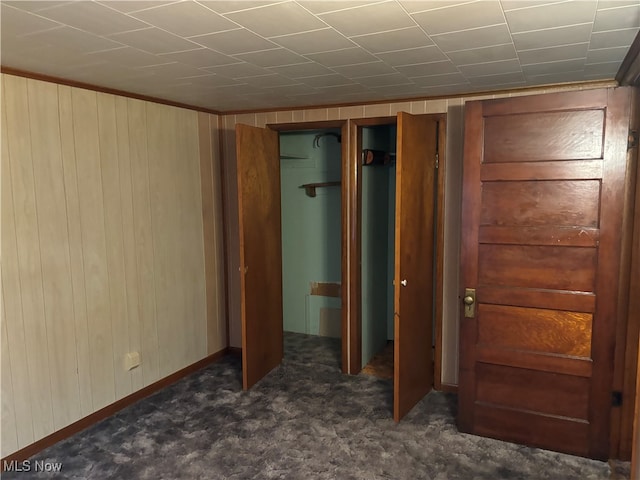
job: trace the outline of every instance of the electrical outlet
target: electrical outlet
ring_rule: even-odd
[[[128,371],[133,369],[139,366],[140,364],[140,356],[139,352],[130,352],[125,355],[124,360],[124,368]]]

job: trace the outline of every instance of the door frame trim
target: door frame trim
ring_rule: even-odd
[[[349,373],[357,374],[362,368],[361,355],[362,322],[361,315],[361,238],[362,192],[361,178],[362,166],[360,160],[362,149],[362,127],[397,124],[397,116],[363,118],[350,120],[349,132],[350,136],[349,161],[351,169],[349,180],[349,186],[355,214],[351,220],[350,229],[353,234],[350,239],[351,266],[354,270],[353,279],[357,278],[357,285],[351,285],[352,312],[356,312],[349,318],[352,344],[350,364],[353,368]],[[434,370],[434,389],[439,390],[445,389],[442,383],[443,290],[444,250],[444,209],[446,166],[446,113],[420,114],[427,115],[438,121],[437,149],[439,161],[437,176],[437,205],[434,217],[436,222],[435,257],[434,261],[435,273],[434,319],[435,323]]]

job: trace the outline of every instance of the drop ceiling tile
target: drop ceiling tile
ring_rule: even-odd
[[[124,13],[129,13],[172,3],[180,0],[170,0],[166,1],[158,0],[104,0],[104,1],[97,2]],[[44,3],[49,3],[46,0]]]
[[[197,2],[214,11],[224,14],[237,11],[249,10],[281,2],[283,0],[208,0],[210,1],[200,0]]]
[[[396,30],[405,27],[415,26],[414,22],[399,4],[395,2],[384,2],[376,4],[335,12],[320,15],[320,18],[340,32],[347,36],[363,35],[376,31],[381,31]]]
[[[313,87],[301,83],[291,84],[292,85],[279,86],[267,87],[271,94],[279,96],[284,95],[299,95],[313,93],[316,91]]]
[[[308,62],[292,65],[286,65],[278,67],[269,67],[269,70],[293,78],[309,77],[316,75],[323,75],[333,73],[333,71],[321,65],[314,62]]]
[[[318,88],[331,86],[353,84],[353,81],[341,75],[335,73],[333,74],[325,75],[302,78],[296,79],[300,82],[310,86]]]
[[[176,78],[191,77],[205,74],[206,73],[194,67],[176,62],[143,67],[139,67],[139,70],[144,71],[151,72],[155,75],[165,78]]]
[[[521,72],[520,62],[516,59],[483,63],[472,65],[467,65],[458,67],[461,72],[468,78],[471,77],[488,75],[493,74],[504,74],[508,73]]]
[[[238,28],[238,25],[220,15],[197,3],[191,2],[181,2],[166,5],[144,10],[130,14],[133,16],[157,27],[183,37],[188,37],[206,34]]]
[[[300,54],[306,54],[323,52],[353,47],[354,43],[331,28],[324,29],[301,33],[271,38],[271,41]]]
[[[551,62],[555,61],[582,58],[586,58],[588,48],[589,44],[585,43],[548,48],[522,51],[518,52],[519,58],[522,65]]]
[[[182,80],[196,86],[201,86],[209,88],[220,87],[226,87],[240,85],[244,85],[240,91],[244,91],[246,86],[245,82],[238,83],[238,81],[225,77],[221,75],[213,74],[207,75],[202,75],[190,77],[186,77],[182,78]]]
[[[31,0],[27,1],[23,0],[2,0],[2,4],[6,4],[29,12],[36,12],[62,5],[73,3],[72,1],[65,1],[43,0]]]
[[[158,54],[197,49],[199,45],[160,29],[153,27],[113,35],[109,37],[129,46],[155,54]]]
[[[609,63],[602,63],[585,65],[584,71],[586,75],[601,75],[608,78],[614,78],[620,66],[620,62],[613,62]]]
[[[612,48],[609,48],[592,50],[588,50],[586,64],[596,63],[617,62],[622,62],[626,55],[629,49],[626,47],[616,47]]]
[[[453,73],[458,73],[459,71],[450,60],[443,61],[408,65],[395,67],[397,71],[408,77],[420,77],[429,75],[433,75]]]
[[[392,31],[351,37],[351,40],[355,42],[367,50],[372,53],[377,53],[401,50],[425,46],[433,44],[432,40],[417,26]]]
[[[444,85],[433,87],[424,87],[422,90],[422,96],[430,96],[455,95],[460,94],[467,93],[474,90],[469,83],[463,83],[459,84]]]
[[[40,13],[48,18],[73,27],[98,35],[107,35],[127,31],[139,29],[147,27],[146,24],[98,3],[85,1],[81,1],[54,7]]]
[[[33,34],[28,37],[37,44],[49,44],[74,51],[86,53],[123,47],[122,43],[105,38],[70,27],[63,27]]]
[[[227,14],[226,17],[248,29],[264,37],[269,37],[290,34],[323,28],[327,25],[302,7],[294,2],[285,2],[251,10]]]
[[[172,62],[173,60],[169,58],[164,58],[130,47],[126,46],[110,50],[105,50],[88,54],[87,56],[94,58],[99,61],[112,62],[117,65],[124,65],[130,67],[142,67],[146,66]]]
[[[521,68],[526,77],[527,76],[545,75],[569,72],[583,71],[585,66],[585,59],[575,59],[571,60],[534,64],[526,65]]]
[[[491,87],[494,85],[524,85],[525,81],[524,76],[521,72],[513,72],[504,74],[473,77],[469,78],[469,81],[472,86],[487,86]]]
[[[380,3],[385,0],[346,0],[336,1],[318,0],[304,1],[297,1],[302,6],[314,14],[320,14],[335,11],[350,9],[356,7],[371,5],[376,3]]]
[[[603,32],[596,32],[592,34],[589,48],[592,49],[611,48],[621,46],[630,46],[638,33],[638,28],[634,28],[632,29],[627,29]]]
[[[191,40],[204,46],[228,55],[260,51],[275,48],[275,44],[253,33],[243,29],[227,31],[200,36],[190,38]]]
[[[604,10],[612,8],[617,8],[631,6],[636,6],[640,3],[639,0],[607,0],[605,1],[601,1],[598,6],[598,10]]]
[[[409,98],[424,97],[424,88],[413,85],[404,85],[402,86],[385,86],[371,89],[374,90],[376,95],[381,95],[388,101],[392,102]],[[390,109],[390,112],[393,116],[393,113]]]
[[[546,5],[550,5],[556,3],[560,3],[568,1],[566,0],[501,0],[501,4],[504,11],[524,9]]]
[[[334,86],[318,87],[319,90],[326,95],[346,95],[350,94],[359,93],[363,91],[363,86],[359,84],[349,84],[345,85],[338,85]],[[325,97],[325,103],[327,98]]]
[[[288,50],[283,48],[278,48],[274,49],[255,52],[235,55],[235,57],[246,62],[265,67],[267,67],[305,63],[307,59]]]
[[[557,27],[567,25],[571,25],[592,22],[594,18],[596,10],[597,2],[593,1],[577,1],[575,2],[564,2],[523,9],[508,11],[505,13],[510,30],[513,33]]]
[[[1,7],[0,14],[1,28],[0,30],[3,38],[10,36],[19,36],[26,35],[61,27],[61,24],[27,12],[7,5],[3,2],[0,6]]]
[[[447,60],[447,56],[436,46],[426,46],[428,47],[423,47],[379,54],[375,55],[389,65],[395,67],[403,65],[408,65],[422,63],[433,62],[443,60]]]
[[[371,62],[377,60],[375,57],[360,48],[356,47],[352,48],[306,55],[310,59],[328,67],[334,67],[354,64]]]
[[[517,59],[516,51],[512,43],[500,45],[448,52],[447,55],[455,65],[461,65],[476,64],[480,63],[503,61],[513,59]]]
[[[415,13],[451,7],[471,2],[468,0],[423,0],[419,1],[413,0],[401,0],[400,3],[406,11],[412,14]]]
[[[238,60],[207,48],[197,48],[197,49],[161,54],[157,56],[164,62],[170,62],[175,61],[200,68],[203,67],[211,67],[236,63],[238,62]]]
[[[589,42],[592,26],[591,22],[577,25],[559,27],[522,33],[517,33],[513,34],[513,40],[514,44],[518,50],[524,50],[573,44]]]
[[[595,19],[593,26],[593,31],[596,32],[612,30],[618,30],[628,28],[636,28],[640,27],[640,1],[638,4],[626,7],[611,9],[598,10]],[[606,2],[601,2],[601,4],[606,5]]]
[[[395,85],[404,85],[408,84],[413,85],[411,81],[405,76],[399,73],[392,73],[394,74],[389,74],[366,77],[358,78],[357,82],[360,84],[370,88],[377,87],[381,87]]]
[[[430,37],[441,50],[445,52],[461,50],[506,44],[511,42],[511,36],[506,24],[468,30],[461,32],[448,33]]]
[[[480,2],[467,3],[455,6],[433,10],[421,13],[416,13],[412,15],[413,19],[425,30],[427,34],[432,35],[465,30],[482,27],[489,25],[505,24],[505,19],[498,0],[485,0]]]
[[[264,75],[249,77],[242,79],[244,83],[254,86],[262,88],[285,86],[292,85],[297,83],[297,81],[282,76],[277,74],[268,74]]]
[[[551,85],[561,83],[575,82],[577,77],[581,81],[586,79],[582,70],[577,72],[564,72],[542,75],[536,75],[526,76],[528,83],[532,85]]]
[[[338,67],[333,67],[333,70],[349,78],[355,78],[378,75],[397,73],[396,69],[381,61],[377,61],[375,62],[370,62],[366,63],[349,65]]]
[[[432,75],[419,77],[415,77],[411,79],[413,83],[419,86],[424,87],[431,87],[435,86],[444,85],[464,83],[468,83],[467,79],[460,73],[447,73],[449,74]]]
[[[245,62],[216,66],[202,69],[209,72],[218,74],[226,77],[235,79],[247,77],[271,74],[272,72],[264,68]]]

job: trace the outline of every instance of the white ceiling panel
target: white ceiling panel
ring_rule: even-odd
[[[505,15],[512,33],[544,29],[562,26],[593,22],[596,12],[597,2],[593,1],[576,0],[543,5],[535,7],[506,11]]]
[[[434,62],[401,66],[395,67],[399,72],[408,77],[417,77],[429,75],[434,75],[451,73],[455,73],[459,72],[458,68],[449,60]]]
[[[386,63],[395,67],[405,65],[409,65],[421,63],[432,62],[449,59],[437,46],[428,46],[411,49],[394,51],[385,53],[376,54],[376,56]]]
[[[431,37],[437,46],[444,52],[454,51],[467,49],[471,46],[475,48],[506,44],[512,41],[509,30],[506,24],[495,25],[463,31],[436,35]]]
[[[415,26],[402,29],[379,33],[369,34],[351,37],[351,40],[372,53],[378,53],[415,48],[434,44],[421,28]]]
[[[110,38],[123,44],[152,53],[157,54],[196,49],[199,45],[188,40],[155,27],[151,27],[143,29],[113,35],[108,38]]]
[[[581,43],[588,43],[592,32],[592,23],[586,23],[584,24],[574,25],[526,32],[513,34],[513,43],[518,50],[525,50]]]
[[[601,9],[597,11],[593,27],[593,32],[599,32],[611,30],[618,30],[628,28],[636,28],[640,27],[640,1],[638,4],[631,6],[607,9]],[[606,2],[601,2],[600,6],[606,6]]]
[[[484,76],[494,74],[500,74],[517,72],[521,72],[522,68],[519,61],[516,59],[512,59],[503,61],[482,63],[468,65],[462,65],[457,68],[467,77]]]
[[[201,45],[228,55],[252,52],[271,49],[278,47],[274,43],[247,30],[239,28],[235,30],[221,32],[194,37],[190,38]]]
[[[294,2],[286,2],[228,14],[227,17],[242,26],[264,37],[270,37],[297,33],[324,28],[326,24],[301,6]]]
[[[638,34],[638,28],[616,30],[601,32],[594,32],[591,37],[590,44],[591,49],[611,48],[630,45]]]
[[[226,18],[197,3],[191,2],[180,2],[156,7],[132,13],[131,15],[152,25],[156,26],[179,36],[188,37],[235,29],[239,26]]]
[[[493,63],[495,62],[516,59],[517,57],[516,51],[512,43],[507,43],[507,44],[463,50],[447,52],[447,55],[455,65],[463,65],[485,63]]]
[[[304,63],[308,60],[307,59],[295,53],[283,48],[278,48],[274,49],[255,52],[235,55],[235,57],[244,61],[260,66],[264,67],[288,65]]]
[[[61,27],[62,24],[42,17],[17,8],[15,8],[3,3],[0,6],[0,16],[2,19],[2,34],[7,36],[16,37],[27,35],[52,29]]]
[[[162,63],[175,61],[200,68],[206,67],[223,66],[240,62],[237,59],[214,51],[210,49],[201,47],[198,45],[199,48],[162,54],[155,56],[161,61],[157,63]]]
[[[300,54],[306,54],[317,53],[354,47],[354,43],[334,30],[327,27],[328,28],[301,33],[277,37],[271,37],[271,41],[283,47],[291,50]]]
[[[122,47],[122,43],[100,36],[85,32],[74,27],[63,27],[44,31],[29,35],[29,40],[35,45],[50,45],[85,53]]]
[[[345,49],[314,54],[306,55],[310,59],[328,67],[333,67],[370,62],[375,61],[376,58],[364,50],[357,48],[349,48]]]
[[[421,13],[416,13],[412,15],[415,21],[430,35],[434,35],[465,30],[482,27],[489,25],[505,24],[505,17],[498,0],[486,0],[484,1],[467,3],[429,11]]]
[[[341,10],[331,13],[321,14],[320,18],[338,31],[347,36],[363,35],[378,32],[394,30],[415,25],[415,23],[400,5],[394,1],[389,1],[380,3],[363,6],[345,10]]]
[[[144,28],[149,26],[147,24],[96,2],[84,1],[60,5],[46,10],[46,14],[47,18],[51,19],[70,26],[75,27],[84,31],[100,35],[105,35]]]
[[[523,73],[527,76],[542,75],[547,75],[555,73],[574,72],[585,70],[585,59],[575,59],[559,62],[540,63],[527,65],[523,65],[522,68]]]
[[[397,69],[395,69],[384,62],[380,61],[372,62],[358,64],[354,64],[338,67],[333,67],[333,70],[349,78],[357,79],[357,78],[369,76],[389,74],[396,73]]]
[[[599,80],[612,82],[640,27],[640,0],[262,0],[179,0],[23,1],[1,0],[0,55],[3,67],[56,77],[221,111],[279,107],[299,107],[337,103],[481,92],[527,86]]]
[[[570,60],[581,58],[586,59],[587,54],[588,44],[584,43],[582,44],[568,45],[564,46],[540,49],[521,51],[518,54],[522,65]]]

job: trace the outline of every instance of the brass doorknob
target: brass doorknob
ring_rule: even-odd
[[[473,304],[474,303],[474,299],[472,296],[468,295],[469,296],[465,296],[463,300],[464,303],[469,306]]]

